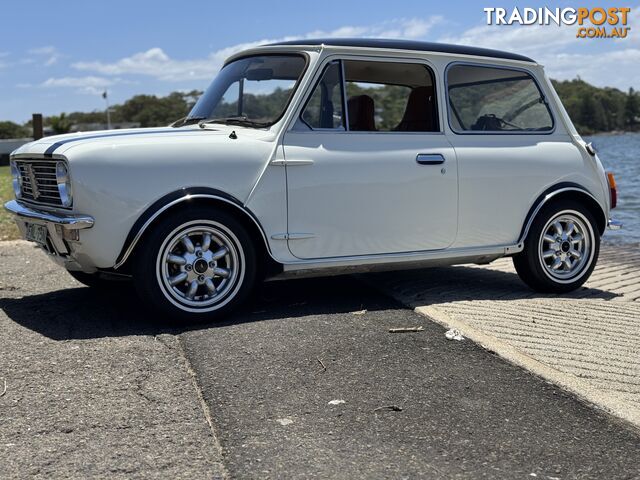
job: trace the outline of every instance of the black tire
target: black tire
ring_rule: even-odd
[[[133,277],[137,292],[143,301],[157,312],[163,321],[174,324],[190,324],[210,322],[222,318],[245,300],[253,288],[256,277],[256,252],[253,242],[243,225],[226,212],[204,207],[196,207],[178,211],[160,220],[146,236],[142,245],[137,249],[133,264]],[[191,252],[183,241],[185,236],[191,244]],[[216,254],[224,254],[225,248],[227,255],[215,259]],[[209,235],[210,243],[205,240],[205,235]],[[177,259],[186,263],[174,263]],[[192,294],[190,288],[195,288]]]
[[[88,287],[103,290],[114,290],[121,288],[130,283],[128,280],[112,279],[102,277],[99,273],[87,273],[80,271],[72,271],[68,270],[68,273],[77,281]]]
[[[596,265],[600,248],[600,236],[596,221],[591,212],[580,202],[573,200],[559,200],[543,207],[538,213],[533,222],[524,243],[524,250],[512,258],[515,268],[522,280],[535,291],[546,293],[566,293],[577,289],[588,279]],[[561,234],[553,221],[557,220],[562,232]],[[575,220],[573,230],[568,226],[571,220]],[[579,242],[580,234],[583,240]],[[563,260],[568,258],[568,264]],[[571,230],[572,234],[566,234]]]

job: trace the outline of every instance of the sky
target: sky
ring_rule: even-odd
[[[3,0],[0,4],[0,120],[26,122],[34,111],[52,116],[61,112],[104,110],[105,102],[101,95],[106,88],[111,103],[120,103],[136,94],[164,95],[179,90],[205,89],[227,56],[243,48],[275,40],[311,37],[381,37],[444,42],[500,49],[528,55],[544,65],[550,77],[557,79],[580,78],[598,86],[640,89],[640,4],[607,2],[547,3],[547,7],[631,7],[629,36],[624,39],[576,39],[577,26],[498,26],[486,24],[485,7],[539,7],[541,2],[495,3],[477,0],[437,2],[393,0],[351,1],[347,0],[297,1],[176,1],[119,0],[99,1],[86,0],[30,1]]]

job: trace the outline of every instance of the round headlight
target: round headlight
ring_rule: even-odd
[[[62,204],[65,208],[71,206],[72,202],[71,182],[70,181],[67,165],[63,162],[57,162],[56,167],[56,178],[58,189]]]
[[[15,162],[16,161],[10,161],[10,168],[12,180],[12,184],[14,192],[15,197],[19,199],[21,196],[22,191],[21,190],[22,181],[21,174],[20,170]]]

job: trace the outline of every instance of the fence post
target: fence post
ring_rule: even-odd
[[[34,140],[37,140],[43,138],[43,121],[42,114],[38,113],[34,113],[32,116],[33,136]]]

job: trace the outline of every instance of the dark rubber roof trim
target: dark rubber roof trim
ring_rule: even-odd
[[[361,38],[329,38],[321,39],[303,39],[280,42],[270,44],[267,46],[285,45],[310,46],[317,46],[321,45],[355,47],[409,50],[446,53],[498,58],[505,59],[522,61],[535,63],[534,59],[521,55],[497,50],[439,43],[393,39]]]

